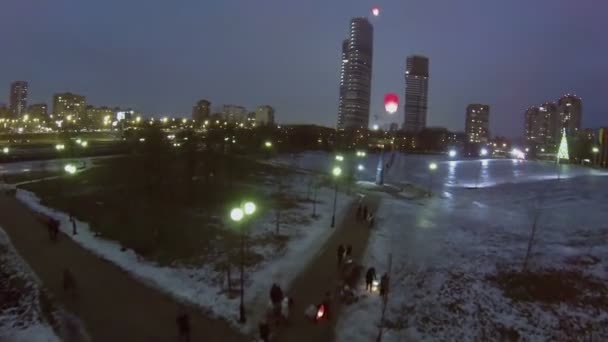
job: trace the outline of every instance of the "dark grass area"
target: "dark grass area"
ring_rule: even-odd
[[[104,160],[95,167],[71,176],[24,185],[24,189],[34,192],[41,198],[44,204],[72,214],[78,218],[91,224],[91,228],[106,238],[120,242],[123,246],[134,250],[143,257],[162,263],[197,264],[220,261],[220,259],[237,260],[239,241],[238,227],[223,227],[230,209],[245,200],[254,200],[259,207],[258,215],[273,209],[274,203],[273,197],[264,192],[262,186],[267,177],[288,172],[245,158],[233,157],[221,154],[211,154],[191,160],[181,154],[166,154],[157,156],[143,155],[132,155]],[[256,263],[261,257],[250,252],[247,258],[249,263]],[[290,207],[297,204],[285,201],[282,207]]]
[[[57,176],[61,174],[57,172],[45,171],[31,171],[17,174],[3,175],[2,180],[8,184],[13,184],[28,181],[49,177]]]
[[[512,270],[503,270],[488,278],[497,284],[503,291],[505,296],[515,301],[536,302],[547,304],[567,303],[572,304],[598,307],[608,311],[608,289],[605,284],[601,281],[583,273],[579,270],[557,269],[545,269],[527,272],[523,272]]]

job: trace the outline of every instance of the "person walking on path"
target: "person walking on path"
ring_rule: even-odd
[[[179,313],[176,319],[176,323],[178,328],[178,341],[181,342],[190,342],[190,334],[191,330],[190,323],[190,319],[189,315],[185,312]]]
[[[76,290],[76,286],[74,277],[70,270],[66,268],[63,272],[62,286],[64,291],[66,292],[70,291],[73,296],[75,294]]]
[[[57,239],[59,228],[59,221],[56,220],[52,218],[50,218],[48,224],[49,233],[51,241],[56,241]]]
[[[343,245],[341,244],[338,246],[337,253],[338,266],[342,264],[345,252],[345,249]]]
[[[75,219],[71,213],[70,214],[70,221],[72,225],[72,233],[73,235],[77,235],[77,228],[76,224]]]
[[[380,283],[380,294],[385,300],[389,290],[388,285],[389,287],[389,277],[387,273],[384,273],[381,278]]]
[[[372,291],[372,286],[373,282],[376,278],[376,273],[375,268],[371,267],[367,270],[365,278],[366,282],[366,291]]]
[[[263,342],[269,342],[270,340],[270,327],[268,323],[267,322],[263,322],[259,324],[258,329],[259,327],[259,332],[260,340]]]
[[[349,244],[346,249],[346,256],[347,260],[352,258],[352,245]]]
[[[369,228],[372,228],[374,224],[374,220],[375,218],[374,214],[370,211],[368,219]]]

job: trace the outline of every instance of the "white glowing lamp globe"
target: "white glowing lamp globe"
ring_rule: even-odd
[[[385,109],[387,113],[392,114],[396,113],[398,109],[398,103],[394,102],[389,102],[385,104]]]
[[[378,7],[373,7],[372,10],[372,15],[376,17],[379,16],[380,10]]]

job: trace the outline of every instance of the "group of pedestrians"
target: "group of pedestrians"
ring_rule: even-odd
[[[369,227],[372,228],[374,224],[375,218],[375,217],[372,211],[367,206],[362,204],[363,203],[359,203],[356,213],[356,220],[359,222],[364,221],[362,222],[367,222]]]
[[[370,267],[367,271],[365,277],[366,287],[366,291],[373,292],[373,284],[377,279],[376,275],[376,271],[374,267]],[[388,294],[389,279],[389,275],[385,272],[381,277],[379,285],[379,290],[380,296],[384,298]]]

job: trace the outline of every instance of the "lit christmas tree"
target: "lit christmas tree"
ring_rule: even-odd
[[[557,156],[557,160],[558,162],[563,159],[567,161],[569,161],[568,145],[567,140],[565,129],[563,131],[562,137],[558,151]]]

